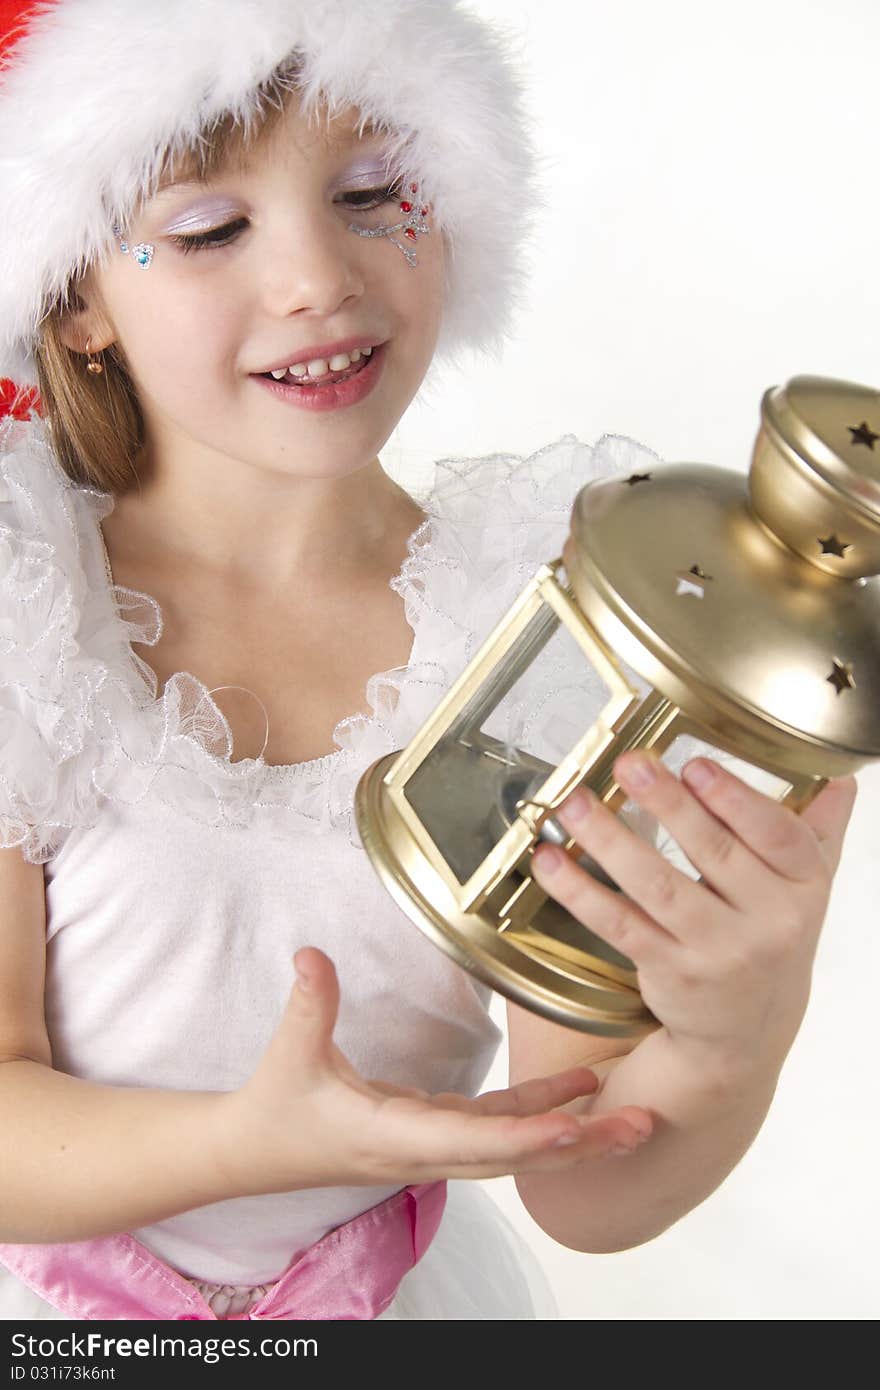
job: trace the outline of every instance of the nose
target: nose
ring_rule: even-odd
[[[267,306],[271,313],[286,315],[302,310],[313,310],[327,317],[345,300],[364,295],[364,277],[360,266],[364,242],[348,230],[344,212],[337,208],[323,216],[312,215],[288,219],[275,231],[269,244],[264,279]]]

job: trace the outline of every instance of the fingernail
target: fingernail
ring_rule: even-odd
[[[553,1143],[552,1147],[561,1147],[577,1143],[581,1136],[569,1133],[561,1136]]]
[[[709,762],[700,761],[688,765],[683,771],[682,775],[686,783],[700,791],[710,785],[716,779],[716,768]]]
[[[556,872],[563,862],[563,852],[554,847],[543,845],[533,852],[532,862],[537,864],[539,872],[544,875],[550,875]]]
[[[621,1144],[616,1144],[603,1152],[602,1157],[629,1155],[634,1152],[636,1146],[629,1146]]]
[[[573,821],[578,821],[585,818],[589,813],[591,804],[590,799],[584,789],[578,789],[567,798],[560,808],[561,813]]]
[[[644,755],[633,755],[621,766],[620,775],[626,784],[636,790],[645,789],[655,781],[657,773],[656,767],[652,759]]]

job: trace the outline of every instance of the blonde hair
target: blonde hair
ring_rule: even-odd
[[[82,307],[77,292],[85,277],[75,276],[41,320],[39,343],[35,353],[41,413],[48,424],[59,463],[74,482],[120,495],[137,484],[137,457],[144,444],[144,421],[136,393],[121,349],[114,343],[103,352],[103,374],[89,373],[85,354],[67,348],[62,339],[64,317],[69,307]],[[244,125],[227,115],[199,135],[194,143],[167,151],[153,191],[172,181],[208,179],[230,163],[242,166],[254,147],[277,127],[290,103],[302,65],[296,57],[285,61],[257,90],[256,114]],[[374,123],[362,120],[360,132]]]

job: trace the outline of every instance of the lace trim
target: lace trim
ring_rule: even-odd
[[[267,1294],[274,1285],[244,1285],[216,1284],[192,1279],[187,1276],[183,1276],[193,1285],[208,1304],[218,1319],[234,1317],[248,1311]]]
[[[158,702],[158,684],[153,669],[134,652],[132,643],[154,646],[159,642],[164,628],[164,616],[159,602],[146,592],[133,590],[115,583],[100,522],[102,518],[97,521],[97,532],[103,552],[108,589],[125,632],[124,639],[129,655],[146,687],[151,701]],[[234,740],[227,720],[211,697],[219,689],[241,689],[254,696],[265,711],[265,707],[257,694],[245,687],[223,685],[209,690],[190,673],[177,672],[170,680],[184,675],[204,691],[202,698],[209,708],[207,719],[209,730],[219,729],[224,746],[222,754],[206,750],[207,754],[229,768],[244,764],[262,768],[265,774],[289,775],[293,779],[318,769],[323,773],[345,753],[344,747],[337,747],[332,753],[290,764],[266,764],[261,756],[232,761]],[[426,518],[407,539],[407,558],[427,542],[431,518]],[[365,702],[375,705],[369,694],[370,683],[411,667],[416,635],[413,631],[409,658],[405,666],[374,674],[366,687]],[[363,718],[359,713],[343,717],[334,729],[332,736],[334,742],[339,743],[337,736],[353,722]],[[138,604],[149,607],[150,617],[146,620],[124,614],[126,605],[136,612]],[[389,583],[392,588],[398,587],[405,560],[397,574]],[[268,741],[268,715],[266,715],[267,728],[264,749]]]

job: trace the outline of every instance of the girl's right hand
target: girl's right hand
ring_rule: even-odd
[[[332,1040],[341,996],[334,964],[318,947],[303,947],[293,957],[298,975],[280,1023],[254,1073],[239,1089],[219,1095],[217,1155],[223,1176],[237,1196],[313,1187],[407,1185],[442,1179],[473,1179],[561,1169],[624,1145],[631,1150],[642,1140],[647,1115],[635,1105],[594,1117],[557,1112],[555,1108],[598,1090],[599,1079],[589,1067],[579,1067],[472,1098],[454,1093],[435,1093],[362,1078]],[[575,1136],[576,1143],[554,1147],[560,1136]]]

